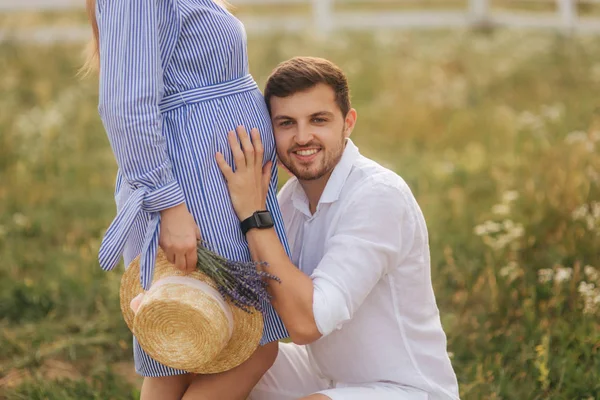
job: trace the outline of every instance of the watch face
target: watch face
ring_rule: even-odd
[[[270,213],[271,212],[259,212],[261,213],[257,213],[258,221],[259,219],[260,226],[269,227],[273,226],[274,225],[272,217]]]

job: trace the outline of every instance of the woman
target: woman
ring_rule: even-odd
[[[251,257],[229,197],[226,184],[214,159],[214,153],[221,152],[232,162],[226,134],[239,125],[258,128],[263,134],[266,158],[274,161],[276,156],[271,124],[263,96],[249,73],[244,27],[228,10],[223,2],[216,0],[86,0],[95,35],[95,55],[99,57],[100,75],[99,110],[119,167],[116,184],[117,215],[104,237],[100,250],[100,265],[107,270],[114,268],[123,256],[126,265],[141,253],[142,286],[147,290],[151,282],[157,246],[161,246],[170,261],[183,270],[191,271],[196,265],[196,244],[201,235],[221,255],[235,260],[250,261]],[[199,377],[161,365],[146,354],[134,338],[134,355],[136,371],[143,376],[142,399],[213,398],[243,398],[271,365],[277,353],[277,340],[288,335],[275,311],[268,304],[262,345],[254,356],[242,366],[223,374]],[[267,206],[272,212],[280,239],[287,248],[281,216],[276,199],[277,171],[275,161]],[[211,398],[210,390],[219,395]]]

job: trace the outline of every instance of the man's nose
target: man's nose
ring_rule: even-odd
[[[300,145],[304,145],[308,143],[313,139],[313,135],[312,131],[309,126],[305,126],[299,125],[296,133],[295,138],[296,143]]]

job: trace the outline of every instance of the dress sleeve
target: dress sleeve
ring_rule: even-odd
[[[162,9],[159,0],[105,0],[97,2],[96,14],[98,22],[100,42],[100,66],[99,111],[120,171],[132,194],[120,210],[105,235],[100,248],[99,259],[101,267],[106,270],[111,270],[118,264],[134,222],[142,211],[149,213],[151,218],[147,228],[142,250],[141,269],[142,284],[146,290],[152,280],[152,275],[158,242],[160,211],[185,202],[183,193],[174,175],[162,129],[162,120],[159,104],[164,92],[163,73],[158,22]]]

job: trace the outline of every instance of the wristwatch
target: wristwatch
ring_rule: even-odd
[[[246,219],[240,223],[241,228],[244,235],[246,235],[249,230],[254,228],[261,229],[267,229],[273,227],[274,223],[271,214],[268,210],[264,210],[260,211],[257,211],[251,216]]]

